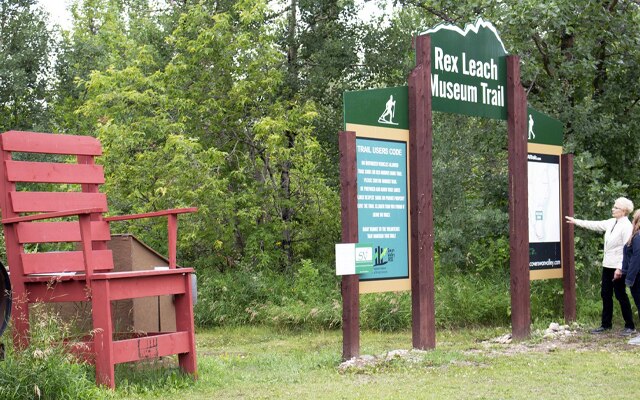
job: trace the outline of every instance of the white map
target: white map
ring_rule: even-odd
[[[530,243],[560,242],[560,215],[559,172],[559,165],[554,163],[532,162],[528,162],[528,199],[529,221],[529,239]]]

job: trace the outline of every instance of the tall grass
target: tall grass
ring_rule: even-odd
[[[32,313],[35,317],[31,325],[31,340],[29,346],[22,350],[15,349],[10,339],[11,328],[3,335],[2,339],[6,346],[6,352],[4,361],[0,361],[0,399],[7,400],[58,399],[93,399],[105,397],[104,391],[99,389],[95,386],[92,369],[87,365],[79,363],[66,349],[62,342],[64,336],[68,328],[58,317],[45,311],[40,305],[35,305]]]
[[[163,394],[176,392],[193,384],[193,378],[181,372],[178,366],[177,357],[167,357],[134,363],[116,364],[116,392],[95,385],[95,370],[93,366],[81,362],[69,352],[65,344],[77,327],[73,327],[70,321],[64,321],[48,305],[39,303],[31,305],[31,339],[28,347],[23,350],[16,349],[10,339],[12,326],[1,339],[7,348],[5,360],[0,362],[0,400],[65,399],[103,399],[113,398],[123,395],[127,396],[150,395],[162,398]]]

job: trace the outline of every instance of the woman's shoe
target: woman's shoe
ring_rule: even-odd
[[[607,328],[600,326],[600,327],[593,329],[589,332],[592,334],[601,334],[606,332],[607,331],[611,330],[611,328]]]

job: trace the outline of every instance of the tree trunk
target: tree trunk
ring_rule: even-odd
[[[280,187],[281,191],[282,201],[281,217],[284,225],[282,243],[282,248],[286,255],[287,267],[292,264],[293,258],[291,224],[294,212],[291,203],[291,191],[290,172],[292,165],[290,160],[286,160],[280,165],[281,171]],[[288,84],[289,86],[288,91],[285,95],[289,100],[293,100],[299,89],[298,76],[298,45],[296,40],[297,22],[297,14],[298,0],[291,0],[290,5],[290,11],[287,38],[288,49],[287,50],[287,58]],[[295,132],[286,131],[287,144],[287,148],[292,149],[295,144]]]

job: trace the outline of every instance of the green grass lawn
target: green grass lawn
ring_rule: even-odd
[[[491,340],[510,331],[503,329],[492,329],[449,331],[438,331],[436,350],[415,354],[411,359],[396,358],[365,367],[340,370],[342,338],[340,331],[302,332],[279,331],[263,327],[245,327],[202,331],[197,334],[199,370],[199,378],[196,382],[177,376],[172,383],[155,386],[153,376],[145,383],[120,384],[113,397],[120,399],[147,399],[151,398],[174,399],[372,399],[575,399],[636,398],[640,390],[640,346],[627,345],[627,340],[614,335],[593,336],[580,329],[576,335],[564,340],[542,339],[541,335],[534,333],[531,340],[503,345]],[[391,333],[361,332],[361,354],[380,356],[391,350],[411,348],[411,332]]]

